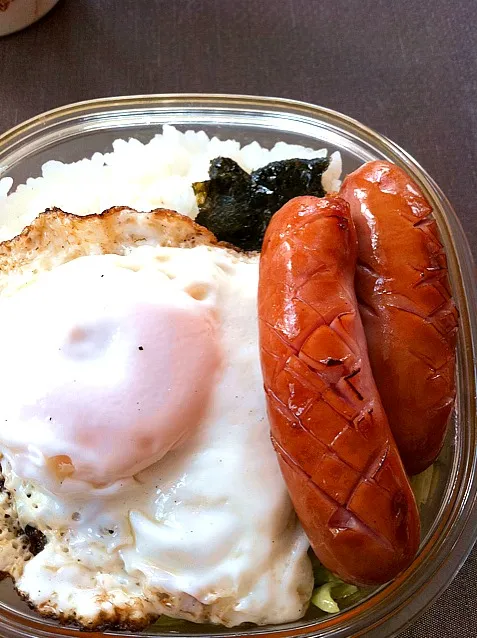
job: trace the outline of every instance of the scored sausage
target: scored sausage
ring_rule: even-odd
[[[417,507],[383,410],[370,368],[365,339],[354,290],[354,279],[357,243],[348,204],[340,198],[319,198],[305,196],[293,199],[274,215],[266,233],[261,256],[258,303],[261,361],[273,444],[295,509],[315,553],[326,567],[346,581],[362,585],[381,584],[393,578],[409,565],[419,548],[420,528]]]
[[[441,449],[455,396],[455,351],[458,315],[452,300],[448,281],[446,258],[435,222],[430,216],[432,209],[419,188],[402,169],[386,161],[375,161],[364,165],[345,179],[340,194],[349,203],[358,238],[358,258],[355,285],[366,335],[373,374],[404,465],[409,474],[417,474],[433,463]]]

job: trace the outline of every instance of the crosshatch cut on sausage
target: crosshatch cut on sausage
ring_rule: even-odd
[[[260,267],[259,300],[260,349],[272,439],[295,509],[316,554],[326,567],[348,582],[367,585],[383,583],[393,578],[411,563],[419,546],[420,530],[418,510],[387,421],[371,371],[364,334],[354,290],[354,277],[357,252],[356,234],[347,202],[339,198],[300,197],[290,201],[273,217],[265,236]]]

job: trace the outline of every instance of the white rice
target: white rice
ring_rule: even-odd
[[[41,212],[50,207],[56,206],[67,212],[81,215],[97,213],[116,205],[125,205],[144,212],[161,207],[173,209],[194,219],[198,211],[191,183],[208,179],[209,161],[218,156],[225,156],[233,159],[249,172],[273,161],[294,158],[308,159],[327,156],[327,149],[315,150],[301,146],[279,142],[272,149],[263,148],[256,141],[243,147],[235,140],[222,141],[215,137],[209,138],[204,131],[188,131],[183,133],[171,126],[165,125],[162,132],[145,144],[134,138],[116,140],[110,153],[95,153],[92,157],[68,164],[51,160],[42,165],[41,177],[29,178],[26,183],[17,185],[15,191],[8,195],[14,185],[11,177],[0,178],[0,241],[6,240],[16,235]],[[321,178],[326,192],[338,190],[342,166],[339,151],[330,156],[330,166]]]

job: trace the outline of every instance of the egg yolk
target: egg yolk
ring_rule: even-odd
[[[193,431],[205,416],[220,369],[221,357],[220,339],[213,304],[181,289],[158,269],[150,268],[128,269],[118,257],[108,255],[78,258],[45,274],[0,303],[0,334],[7,336],[2,347],[0,425],[0,438],[12,449],[43,456],[58,479],[73,478],[103,485],[131,476],[157,461]]]

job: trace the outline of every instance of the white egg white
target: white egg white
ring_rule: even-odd
[[[311,566],[307,554],[309,543],[296,518],[270,441],[258,351],[257,314],[258,257],[243,256],[221,247],[203,245],[190,248],[173,248],[142,246],[129,249],[128,254],[96,256],[133,269],[157,269],[168,277],[170,285],[185,291],[213,309],[220,326],[223,365],[208,412],[194,432],[159,461],[131,478],[98,488],[84,481],[54,479],[42,456],[31,449],[11,449],[0,442],[5,487],[12,496],[21,527],[29,525],[43,532],[48,543],[40,553],[26,561],[15,587],[42,613],[77,621],[89,628],[101,625],[141,626],[163,613],[178,618],[233,626],[245,622],[261,624],[291,622],[303,616],[310,598],[313,582]],[[124,444],[112,438],[110,445]]]

